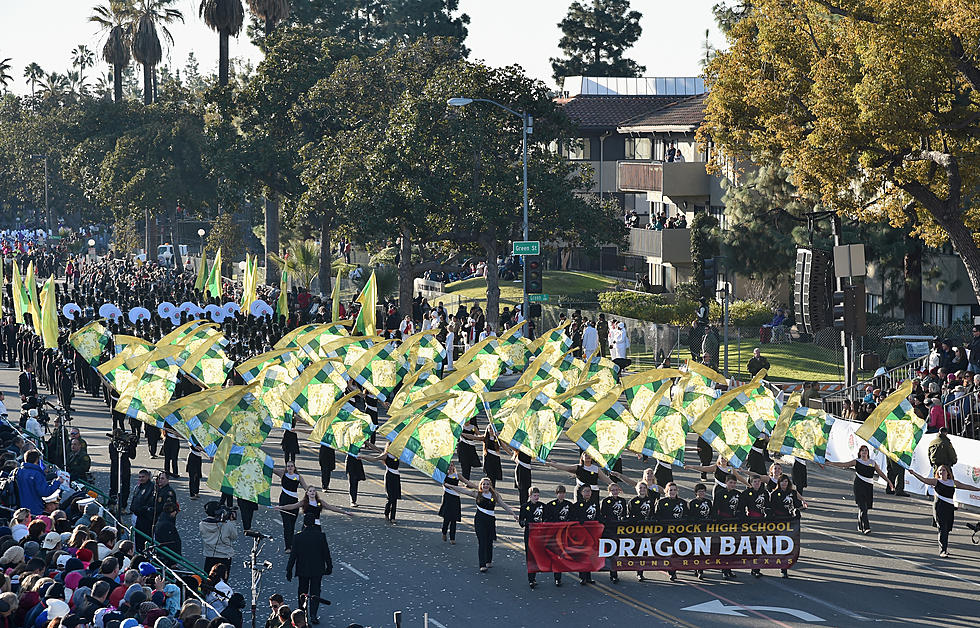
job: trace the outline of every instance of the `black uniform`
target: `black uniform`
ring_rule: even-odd
[[[202,461],[202,452],[197,446],[191,445],[185,465],[185,470],[188,476],[188,482],[190,497],[198,496],[200,492],[200,483],[203,476]]]
[[[704,520],[710,519],[712,515],[712,502],[708,497],[700,498],[695,497],[688,504],[688,509],[691,517],[695,519]]]
[[[772,517],[778,519],[796,519],[800,518],[800,509],[802,506],[802,502],[795,490],[784,490],[778,489],[771,491],[769,501]]]
[[[321,474],[321,484],[324,491],[328,491],[332,472],[336,469],[336,457],[335,450],[328,446],[321,443],[318,454],[318,458]]]
[[[358,484],[362,481],[366,479],[363,463],[360,459],[355,456],[348,454],[345,463],[345,471],[348,477],[349,485],[349,492],[352,504],[356,504],[358,492]]]
[[[948,548],[948,537],[954,523],[955,507],[953,498],[955,493],[955,481],[951,480],[945,481],[937,479],[935,487],[935,498],[934,509],[935,517],[938,529],[938,534],[941,551],[946,552]]]
[[[137,484],[134,491],[131,504],[131,510],[135,517],[135,528],[147,536],[152,536],[153,531],[155,486],[151,480],[142,484]],[[146,538],[140,534],[136,534],[134,539],[136,551],[142,551],[146,543]]]
[[[653,501],[647,496],[638,496],[631,499],[628,503],[628,516],[630,520],[637,521],[646,521],[654,519],[655,510]]]
[[[179,463],[180,439],[174,434],[168,430],[164,430],[164,442],[163,446],[164,462],[164,471],[170,477],[175,478],[179,478]]]
[[[294,504],[299,501],[300,480],[298,474],[291,474],[283,473],[280,484],[280,493],[278,501],[278,506],[286,506]],[[283,527],[284,541],[284,545],[287,552],[291,550],[292,544],[294,537],[297,513],[292,511],[280,511]]]
[[[736,489],[726,489],[717,489],[713,500],[714,510],[714,515],[716,519],[729,520],[740,518],[740,513],[739,509],[741,493]]]
[[[476,501],[477,510],[474,516],[474,525],[478,542],[478,558],[480,567],[484,568],[492,563],[493,553],[493,542],[496,538],[495,513],[496,501],[491,493],[482,493],[477,496]]]
[[[131,462],[136,456],[136,437],[128,438],[113,438],[109,445],[110,467],[110,478],[109,499],[110,503],[118,503],[119,510],[125,510],[130,493],[131,475]]]
[[[770,508],[769,495],[765,488],[761,487],[756,489],[750,487],[742,491],[739,500],[739,514],[750,519],[760,519],[766,517]]]
[[[874,478],[876,474],[874,462],[870,461],[866,463],[856,458],[855,469],[856,474],[853,483],[854,500],[859,510],[858,527],[859,531],[870,530],[870,524],[867,512],[873,508],[873,502],[874,494],[873,490]]]
[[[471,440],[475,440],[479,437],[475,426],[471,421],[463,426],[462,433],[462,437],[457,446],[457,452],[460,464],[460,470],[463,478],[469,480],[472,468],[481,468],[481,463],[475,447],[462,439],[467,438]]]
[[[573,520],[581,522],[598,521],[600,512],[599,504],[591,499],[588,501],[579,500],[575,502],[572,511]],[[594,583],[590,572],[579,572],[581,584]]]
[[[284,428],[281,444],[281,447],[284,453],[284,464],[291,462],[295,462],[297,454],[299,453],[300,449],[297,435],[295,430]]]
[[[488,432],[484,438],[484,471],[486,476],[490,479],[492,484],[496,487],[496,482],[503,477],[499,443],[495,434]]]
[[[528,493],[532,483],[531,472],[531,464],[532,458],[521,451],[518,451],[516,460],[515,473],[515,485],[518,491],[520,503],[523,506],[528,500]]]
[[[768,438],[759,438],[754,441],[746,458],[746,464],[749,470],[754,473],[760,475],[766,475],[766,453],[768,442]]]
[[[385,506],[385,516],[389,521],[394,522],[396,518],[397,501],[401,498],[401,486],[399,466],[399,459],[387,453],[383,459],[385,467],[385,488],[387,500]]]
[[[440,508],[439,514],[442,519],[442,530],[443,540],[446,540],[447,534],[450,541],[455,542],[457,524],[461,519],[461,499],[459,493],[452,487],[458,487],[459,483],[459,477],[454,473],[446,476],[444,483],[444,491]]]
[[[592,489],[592,495],[590,499],[593,503],[598,504],[599,500],[599,488],[598,484],[599,478],[599,467],[594,463],[588,466],[576,465],[575,471],[576,483],[576,488],[583,485],[589,485]]]
[[[527,546],[529,535],[529,524],[545,522],[546,516],[546,504],[540,500],[536,502],[528,501],[522,505],[519,515],[519,524],[524,530],[525,551],[527,551]],[[528,583],[534,583],[536,579],[536,573],[528,572]]]
[[[293,550],[290,554],[286,572],[287,580],[291,582],[294,572],[298,579],[298,607],[307,608],[310,619],[316,620],[320,601],[322,575],[331,575],[333,566],[328,544],[320,527],[305,527],[293,540]]]

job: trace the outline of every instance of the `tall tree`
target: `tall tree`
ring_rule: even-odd
[[[27,81],[31,89],[31,93],[32,99],[36,94],[36,87],[44,80],[45,72],[37,62],[33,62],[25,68],[24,77]]]
[[[269,256],[279,253],[280,210],[278,193],[274,188],[265,191],[263,205],[266,272],[265,283],[276,284],[275,269]],[[254,14],[263,20],[266,39],[272,34],[277,24],[288,17],[290,9],[290,0],[248,0],[249,7]]]
[[[89,21],[98,24],[106,39],[102,49],[102,59],[113,68],[112,82],[113,86],[113,98],[116,103],[121,102],[123,97],[123,71],[129,65],[131,58],[131,21],[130,12],[132,8],[132,1],[111,0],[105,4],[95,7]]]
[[[199,9],[199,15],[210,28],[219,33],[219,85],[224,86],[228,84],[229,76],[229,37],[239,35],[244,22],[244,10],[241,0],[202,0]]]
[[[163,52],[160,35],[172,47],[174,40],[169,28],[170,24],[185,21],[182,12],[172,6],[177,0],[136,0],[132,8],[128,11],[132,20],[132,35],[131,44],[133,56],[143,67],[144,75],[143,86],[144,104],[149,105],[154,101],[154,83],[153,76],[155,68],[162,60]]]
[[[267,36],[271,35],[277,25],[288,17],[290,12],[290,0],[248,0],[249,7],[254,14],[263,21],[264,29],[264,34]]]
[[[555,81],[561,85],[566,77],[580,75],[633,77],[641,74],[646,68],[623,55],[640,37],[642,33],[640,22],[642,15],[639,11],[631,10],[629,0],[592,0],[592,2],[572,2],[566,17],[559,24],[563,34],[559,46],[567,58],[551,58]]]
[[[78,68],[79,77],[78,81],[80,91],[84,89],[85,79],[84,73],[85,69],[94,65],[95,57],[93,51],[83,44],[81,44],[72,49],[72,66]]]
[[[10,58],[7,58],[0,60],[0,87],[4,92],[13,79],[11,72],[12,67],[10,63],[13,60]]]
[[[976,240],[980,217],[971,207],[980,185],[980,58],[976,45],[980,16],[971,3],[954,0],[906,0],[898,12],[892,0],[754,0],[728,33],[729,48],[714,58],[707,72],[711,89],[706,104],[706,120],[699,133],[701,141],[713,140],[720,149],[713,157],[711,168],[720,166],[719,159],[777,156],[791,170],[803,193],[819,197],[822,203],[840,212],[899,226],[908,225],[913,211],[916,233],[932,246],[949,242],[963,261],[975,292],[980,298],[980,248]]]
[[[61,101],[65,96],[69,85],[67,77],[56,72],[51,72],[46,76],[41,89],[43,95],[44,93],[45,98],[51,101]]]

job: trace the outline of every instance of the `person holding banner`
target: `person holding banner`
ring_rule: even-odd
[[[668,482],[665,487],[666,496],[661,499],[657,502],[656,509],[657,519],[666,521],[687,519],[689,515],[688,505],[687,502],[678,496],[678,486],[673,482]],[[676,570],[668,570],[669,577],[670,581],[677,581]]]
[[[493,549],[493,543],[496,538],[496,506],[500,505],[519,522],[519,516],[502,499],[494,487],[489,478],[484,477],[480,482],[476,490],[462,487],[458,487],[456,490],[466,493],[474,497],[476,504],[476,512],[474,516],[474,526],[478,542],[478,549],[479,571],[484,574],[492,567]]]
[[[578,490],[577,499],[573,507],[573,520],[580,522],[595,521],[599,520],[600,509],[598,504],[592,497],[592,488],[588,485],[581,485]],[[590,572],[579,572],[580,584],[584,586],[588,584],[596,584]]]
[[[739,498],[739,512],[746,518],[750,520],[758,520],[766,518],[769,514],[770,510],[770,503],[769,494],[766,489],[762,486],[762,478],[758,475],[753,475],[749,481],[749,486],[741,494]],[[761,569],[753,569],[751,573],[758,578],[762,576]]]
[[[720,489],[716,487],[713,504],[715,518],[722,521],[733,521],[740,518],[739,506],[741,502],[741,494],[736,487],[737,480],[735,474],[729,474],[725,479],[725,487]],[[727,580],[733,580],[738,578],[731,569],[722,569],[723,576]]]
[[[527,497],[525,501],[521,506],[519,518],[519,524],[524,530],[525,553],[528,552],[528,542],[530,530],[529,523],[540,523],[546,521],[546,507],[545,503],[540,501],[540,493],[538,488],[533,486],[529,488]],[[533,590],[536,586],[536,572],[528,572],[528,579],[529,587]]]
[[[853,486],[854,499],[859,511],[858,524],[858,531],[866,535],[870,534],[870,524],[867,512],[873,508],[873,488],[875,475],[885,479],[890,489],[894,491],[894,486],[877,464],[870,458],[869,447],[862,444],[858,451],[857,458],[846,463],[827,461],[827,465],[845,469],[854,468],[856,473]]]
[[[629,520],[639,522],[644,521],[648,521],[654,518],[655,510],[655,500],[651,499],[648,484],[642,480],[635,485],[636,496],[628,502],[627,512]],[[646,580],[641,569],[637,574],[639,582]]]
[[[773,519],[799,519],[801,515],[801,509],[807,509],[807,504],[802,500],[787,474],[780,474],[776,483],[769,496],[770,514]],[[780,570],[783,578],[788,578],[788,570],[784,568]],[[774,463],[774,467],[779,465]]]
[[[621,487],[615,483],[610,483],[608,486],[609,496],[605,498],[601,501],[599,510],[600,516],[600,520],[607,525],[619,523],[628,520],[628,503],[626,499],[621,496]],[[618,574],[615,570],[610,570],[609,576],[612,583],[618,583],[619,579]]]
[[[909,467],[909,472],[921,482],[935,488],[935,495],[934,510],[936,523],[938,527],[938,536],[940,548],[940,557],[948,558],[948,538],[954,522],[955,506],[954,497],[956,489],[972,491],[980,491],[980,487],[957,481],[953,477],[951,468],[947,465],[940,465],[937,470],[937,478],[928,478],[920,475],[913,469]]]
[[[555,490],[556,498],[546,505],[546,521],[551,522],[563,522],[572,521],[572,511],[573,505],[571,501],[565,499],[566,493],[566,488],[562,485],[558,485]],[[562,578],[561,572],[554,572],[555,587],[560,587]]]

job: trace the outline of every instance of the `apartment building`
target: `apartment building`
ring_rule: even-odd
[[[594,181],[590,191],[605,199],[614,198],[622,209],[624,221],[631,223],[629,246],[619,253],[640,261],[649,282],[669,292],[676,284],[691,279],[690,229],[648,229],[658,222],[658,216],[675,219],[683,215],[688,225],[697,209],[709,211],[724,222],[720,177],[708,174],[705,167],[713,147],[696,142],[695,134],[703,119],[706,90],[702,79],[693,77],[652,77],[640,78],[570,77],[565,84],[567,91],[559,98],[568,115],[577,125],[579,135],[561,147],[567,159],[590,164],[594,173]]]

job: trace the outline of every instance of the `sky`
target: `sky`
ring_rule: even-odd
[[[553,85],[549,58],[559,56],[558,44],[561,34],[558,23],[566,13],[571,0],[460,0],[460,9],[471,17],[466,45],[471,49],[471,58],[496,66],[519,64],[531,75]],[[103,0],[0,0],[0,59],[11,58],[13,81],[9,88],[16,93],[30,93],[22,74],[26,65],[37,61],[45,71],[64,73],[70,68],[71,49],[83,43],[99,54],[102,44],[95,25],[87,21],[92,8]],[[633,8],[643,13],[641,38],[628,55],[647,68],[645,76],[695,76],[699,74],[705,30],[710,29],[711,42],[718,47],[723,40],[713,20],[711,6],[718,0],[632,0]],[[165,63],[182,69],[190,51],[195,53],[203,74],[215,71],[218,53],[217,35],[208,29],[198,17],[199,0],[178,0],[176,5],[185,14],[185,24],[177,24],[171,29],[175,39],[173,48],[165,52]],[[230,54],[257,62],[261,55],[244,33],[230,43]],[[109,69],[100,59],[97,66],[86,71],[89,76],[106,73]]]

